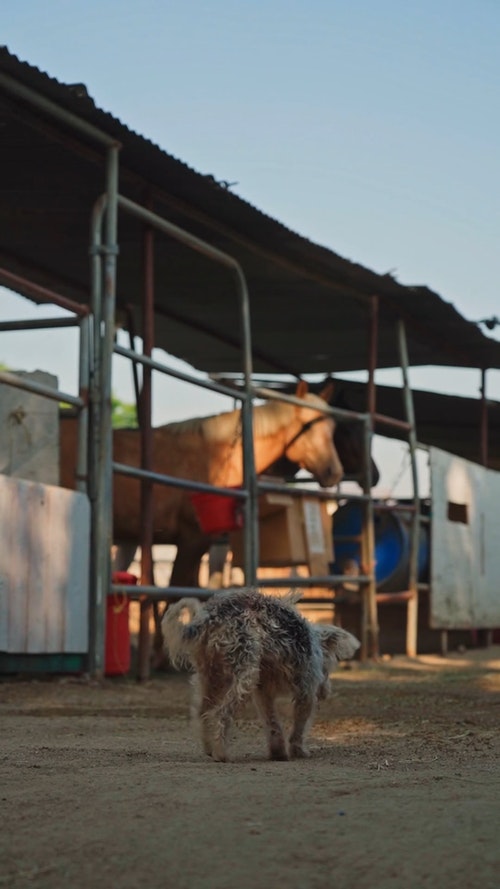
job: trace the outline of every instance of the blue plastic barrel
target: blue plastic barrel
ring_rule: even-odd
[[[382,592],[393,592],[406,589],[408,584],[409,558],[410,549],[409,526],[410,516],[403,517],[397,512],[385,511],[378,514],[375,510],[374,521],[375,547],[375,575],[377,589]],[[350,538],[361,535],[363,506],[353,501],[340,507],[333,517],[333,540],[335,560],[332,565],[332,573],[343,574],[347,563],[352,560],[360,565],[360,543]],[[428,528],[423,526],[420,534],[418,560],[418,579],[423,580],[427,578],[429,553]]]

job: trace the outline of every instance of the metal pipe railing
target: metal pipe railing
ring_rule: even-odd
[[[77,327],[79,323],[79,318],[71,317],[62,317],[52,319],[48,318],[40,319],[23,319],[0,322],[0,332],[15,331],[22,331],[42,329]]]
[[[36,108],[46,113],[97,142],[109,148],[120,145],[115,139],[76,115],[41,95],[3,72],[0,75],[0,86],[16,98],[29,103]]]
[[[235,399],[244,400],[246,396],[242,391],[208,380],[203,379],[183,371],[178,370],[164,363],[155,360],[147,356],[136,353],[135,351],[119,345],[115,343],[114,350],[115,354],[129,359],[135,363],[146,367],[177,379],[184,382],[191,383],[206,389]]]
[[[31,298],[43,303],[50,303],[56,305],[60,308],[66,309],[78,316],[83,316],[89,314],[89,307],[69,299],[56,292],[51,289],[38,284],[12,272],[4,267],[0,267],[0,285],[4,286]]]
[[[86,404],[82,398],[34,381],[28,380],[11,372],[5,371],[0,371],[0,382],[11,386],[15,388],[22,389],[48,398],[52,400],[75,406],[81,408]]]

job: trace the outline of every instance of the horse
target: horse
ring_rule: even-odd
[[[343,474],[343,467],[334,443],[335,422],[332,417],[322,412],[332,394],[331,380],[319,394],[309,393],[306,381],[300,381],[294,394],[306,403],[300,406],[282,401],[269,401],[255,407],[253,413],[253,437],[255,468],[257,474],[263,473],[280,457],[285,456],[312,474],[321,487],[337,485]],[[235,410],[220,414],[167,424],[153,429],[153,464],[151,468],[154,472],[225,487],[239,487],[243,482],[241,410]],[[170,582],[172,586],[197,586],[200,561],[210,545],[210,536],[202,532],[191,501],[185,490],[165,485],[155,485],[153,512],[153,544],[176,544],[177,550]],[[140,537],[141,520],[140,507],[140,480],[116,473],[113,482],[113,539],[118,545],[127,542],[137,545]],[[61,486],[75,488],[76,421],[64,420],[60,424]],[[141,466],[141,438],[139,429],[116,429],[113,433],[113,461],[135,467]]]

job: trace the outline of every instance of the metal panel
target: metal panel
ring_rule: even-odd
[[[87,495],[27,481],[0,476],[0,518],[2,529],[0,536],[0,650],[10,653],[40,654],[45,653],[80,653],[88,651],[88,598],[90,509]]]
[[[449,629],[494,628],[500,626],[500,592],[498,581],[500,574],[500,561],[498,504],[500,497],[500,474],[431,447],[430,460],[432,503],[431,546],[431,627]]]

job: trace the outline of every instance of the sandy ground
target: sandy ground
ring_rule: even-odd
[[[262,732],[249,709],[234,726],[233,762],[219,765],[204,759],[189,721],[189,683],[186,675],[166,674],[141,685],[130,679],[109,679],[99,684],[84,679],[6,680],[0,682],[1,755],[0,774],[0,887],[61,889],[137,889],[254,889],[327,889],[392,889],[500,887],[500,647],[449,657],[396,658],[380,664],[339,670],[335,676],[333,696],[320,707],[312,735],[312,759],[288,763],[266,762]]]

